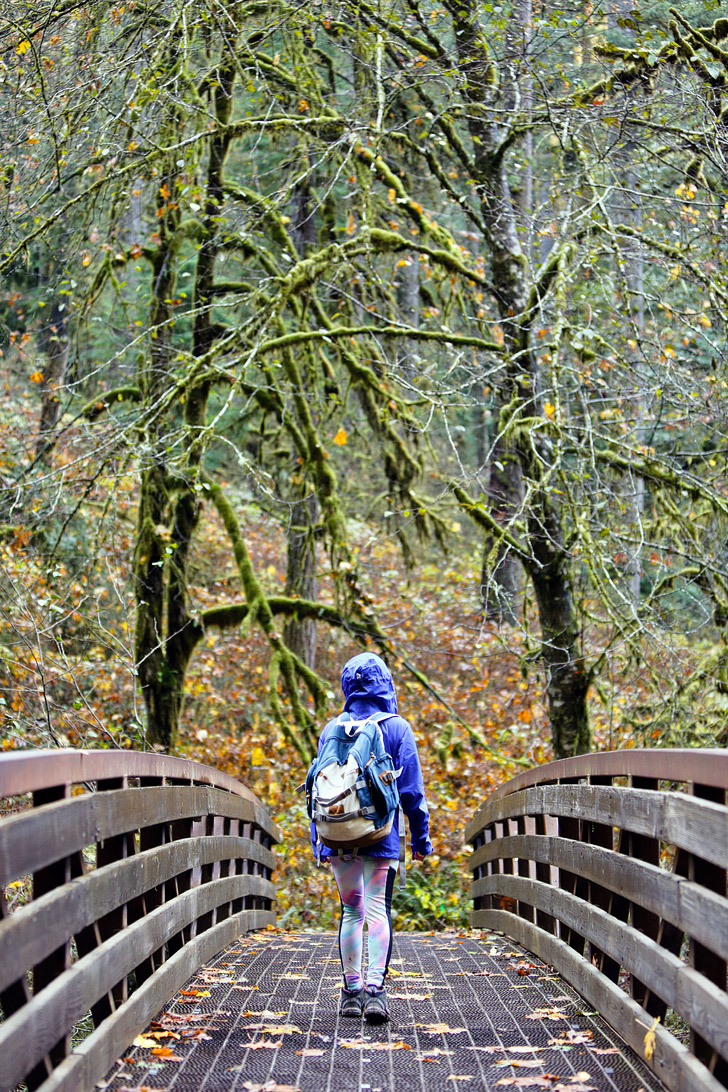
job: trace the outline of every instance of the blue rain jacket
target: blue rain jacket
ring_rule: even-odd
[[[382,659],[375,654],[366,652],[351,658],[343,668],[341,683],[345,701],[344,709],[356,719],[362,719],[373,713],[384,712],[393,714],[380,722],[385,748],[392,757],[395,769],[403,768],[398,783],[401,803],[409,824],[412,851],[427,855],[433,851],[429,835],[429,811],[425,800],[423,779],[414,734],[408,722],[398,715],[397,697],[391,673]],[[382,841],[358,850],[359,854],[395,860],[399,858],[399,836],[396,820],[392,830]],[[322,845],[321,859],[329,859],[336,852]],[[324,728],[319,741],[319,754],[328,728]],[[315,845],[315,825],[311,823],[311,841]]]

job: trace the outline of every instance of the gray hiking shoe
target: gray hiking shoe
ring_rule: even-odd
[[[340,997],[339,1013],[342,1017],[353,1018],[361,1018],[363,1011],[363,1007],[365,992],[364,987],[354,992],[342,987]]]
[[[378,1025],[386,1023],[390,1020],[386,1002],[386,992],[384,988],[379,989],[367,988],[364,1000],[364,1016],[367,1024]]]

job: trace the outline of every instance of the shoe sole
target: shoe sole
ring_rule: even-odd
[[[388,1013],[378,1012],[365,1012],[364,1014],[367,1024],[374,1025],[380,1025],[389,1022],[390,1018]]]

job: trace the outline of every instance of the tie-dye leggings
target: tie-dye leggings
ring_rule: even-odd
[[[345,985],[349,990],[358,990],[364,985],[361,972],[364,922],[368,928],[368,955],[369,959],[366,983],[367,987],[382,988],[386,976],[392,945],[391,900],[398,861],[361,855],[347,860],[333,855],[331,862],[341,901],[341,915],[339,931],[339,946]]]

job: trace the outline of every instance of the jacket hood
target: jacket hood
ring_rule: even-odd
[[[359,654],[348,661],[343,668],[341,682],[345,703],[344,708],[347,712],[352,704],[360,700],[373,703],[381,712],[397,713],[398,709],[397,698],[392,675],[384,661],[374,653],[365,652]]]

